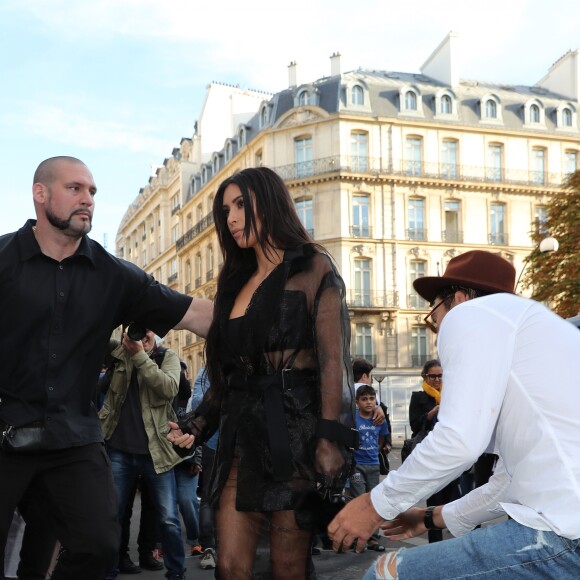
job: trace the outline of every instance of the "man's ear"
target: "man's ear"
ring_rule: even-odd
[[[467,294],[460,290],[459,290],[455,292],[454,298],[454,302],[456,305],[459,304],[463,303],[471,299],[467,295]]]
[[[47,189],[45,185],[41,183],[35,183],[32,188],[33,194],[33,198],[34,202],[42,204],[46,199]]]

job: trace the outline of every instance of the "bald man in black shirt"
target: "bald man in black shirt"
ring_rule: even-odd
[[[0,457],[0,547],[4,547],[14,508],[31,485],[39,486],[50,499],[50,508],[56,535],[66,548],[53,575],[53,580],[101,580],[114,563],[119,543],[115,493],[93,398],[102,360],[111,332],[121,324],[136,321],[162,335],[172,328],[189,330],[204,337],[214,314],[211,302],[182,295],[160,284],[137,267],[113,256],[89,238],[97,189],[90,171],[82,161],[71,157],[54,157],[41,162],[34,176],[33,197],[37,220],[29,220],[19,231],[0,237],[0,315],[5,331],[0,336],[0,350],[3,354],[3,378],[0,382],[0,423],[2,438]],[[11,449],[9,445],[28,433],[39,434],[36,451]],[[0,569],[3,562],[3,548],[0,552]]]

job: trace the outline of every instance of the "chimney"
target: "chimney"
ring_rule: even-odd
[[[336,52],[331,55],[330,59],[331,63],[331,76],[337,76],[341,74],[340,60],[340,56],[341,56],[339,52]]]
[[[297,86],[297,65],[296,61],[292,61],[288,66],[289,82],[289,88],[292,88]]]

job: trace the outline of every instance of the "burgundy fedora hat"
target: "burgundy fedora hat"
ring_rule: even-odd
[[[414,288],[423,298],[432,303],[440,291],[448,286],[457,285],[493,293],[503,292],[514,293],[515,276],[516,272],[514,267],[506,260],[498,255],[487,251],[475,250],[460,255],[450,260],[443,275],[435,277],[419,277],[413,283]]]

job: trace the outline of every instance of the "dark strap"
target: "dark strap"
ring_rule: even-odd
[[[342,444],[351,450],[355,450],[359,448],[359,433],[355,428],[350,428],[335,420],[319,419],[316,430],[316,437],[323,438]]]

